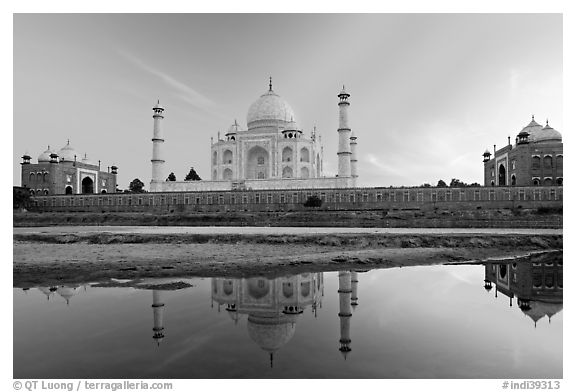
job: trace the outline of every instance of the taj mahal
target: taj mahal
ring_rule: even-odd
[[[163,144],[165,140],[162,124],[165,109],[158,102],[153,109],[154,127],[153,136],[151,192],[192,191],[221,191],[245,189],[297,189],[348,188],[355,187],[358,175],[356,150],[357,140],[348,123],[349,95],[343,87],[338,96],[339,117],[338,136],[338,174],[334,177],[325,177],[323,169],[324,150],[315,126],[309,135],[305,135],[301,126],[297,123],[295,113],[289,104],[273,90],[271,77],[268,90],[252,103],[248,109],[245,129],[235,120],[221,139],[219,131],[217,141],[211,140],[211,180],[197,181],[165,181]]]

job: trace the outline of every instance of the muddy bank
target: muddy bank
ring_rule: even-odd
[[[319,233],[278,235],[272,234],[223,234],[129,233],[91,232],[84,233],[15,233],[13,237],[15,241],[51,244],[225,244],[312,245],[324,247],[355,247],[406,248],[465,247],[478,248],[493,247],[501,249],[514,249],[520,247],[525,247],[537,249],[561,249],[563,245],[563,235],[501,235],[479,234],[421,234],[415,235],[407,234],[335,233],[327,234]]]
[[[217,276],[244,277],[261,275],[271,277],[279,275],[350,269],[388,268],[458,262],[472,262],[495,258],[510,258],[562,249],[562,235],[517,234],[513,235],[430,234],[422,235],[380,234],[355,234],[247,235],[96,233],[23,233],[14,235],[14,265],[13,274],[15,287],[101,281],[112,278],[131,279],[156,277]]]

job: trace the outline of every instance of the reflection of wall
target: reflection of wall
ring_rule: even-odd
[[[212,299],[220,305],[225,305],[230,317],[237,323],[243,315],[247,315],[247,326],[250,338],[265,351],[270,353],[271,362],[274,353],[286,344],[294,336],[296,323],[300,315],[308,305],[315,311],[321,303],[323,287],[323,273],[306,273],[298,275],[269,279],[262,277],[257,277],[245,279],[219,278],[212,278]]]
[[[524,262],[490,263],[485,264],[485,288],[490,291],[495,283],[495,297],[499,292],[504,294],[510,298],[510,303],[512,307],[512,300],[516,295],[518,306],[524,314],[532,319],[535,324],[546,315],[550,319],[555,314],[562,310],[563,304],[563,263],[561,255],[554,258],[548,255],[539,256]]]

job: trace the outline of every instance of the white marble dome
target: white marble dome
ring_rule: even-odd
[[[254,128],[259,126],[276,125],[278,121],[284,122],[288,123],[295,118],[293,109],[291,107],[287,102],[273,91],[269,89],[269,91],[256,100],[249,108],[247,116],[247,121],[248,129]]]
[[[59,159],[62,161],[74,161],[76,155],[78,160],[80,157],[76,150],[71,146],[70,145],[69,140],[66,145],[58,151]]]

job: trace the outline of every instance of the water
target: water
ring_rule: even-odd
[[[195,278],[184,280],[194,286],[177,290],[148,290],[136,288],[64,287],[52,292],[48,288],[14,289],[14,378],[443,378],[562,378],[562,261],[542,263],[433,266],[360,271],[314,273],[268,279]]]

